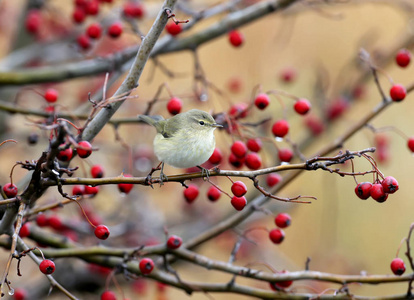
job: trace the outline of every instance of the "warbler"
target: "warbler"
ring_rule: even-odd
[[[187,168],[197,166],[201,168],[200,165],[207,161],[212,154],[215,148],[215,141],[214,130],[222,125],[217,124],[212,116],[206,112],[197,109],[193,109],[186,112],[175,115],[169,119],[165,119],[161,116],[155,116],[139,115],[138,120],[153,126],[157,131],[153,144],[155,153],[159,161],[162,162],[161,173],[161,181],[166,178],[163,172],[164,163],[177,168]]]

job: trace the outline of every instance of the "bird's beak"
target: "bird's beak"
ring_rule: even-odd
[[[213,127],[217,128],[224,127],[222,125],[215,123],[210,125]]]

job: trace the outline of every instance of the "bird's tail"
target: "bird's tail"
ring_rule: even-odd
[[[140,121],[148,124],[154,126],[157,130],[158,132],[162,132],[163,128],[162,124],[159,122],[165,119],[161,116],[157,115],[152,116],[144,115],[138,115],[138,121]]]

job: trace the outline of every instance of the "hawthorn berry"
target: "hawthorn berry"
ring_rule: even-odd
[[[236,168],[241,168],[243,165],[245,160],[244,156],[243,158],[239,158],[232,153],[229,156],[229,163]]]
[[[275,244],[279,244],[284,240],[285,234],[283,230],[278,228],[274,228],[276,229],[272,229],[269,233],[269,239]]]
[[[297,73],[295,69],[291,67],[286,67],[288,68],[283,69],[280,74],[280,80],[286,83],[289,83],[293,81],[297,78]]]
[[[106,291],[101,294],[101,298],[99,299],[104,300],[117,300],[115,293],[112,291],[108,291],[110,290]]]
[[[13,300],[23,300],[27,299],[27,292],[26,290],[21,288],[17,288],[17,290],[16,288],[13,296]]]
[[[103,225],[97,225],[94,231],[95,236],[99,239],[104,240],[105,240],[109,237],[110,233],[110,232],[107,226]]]
[[[247,152],[247,146],[241,141],[235,141],[231,147],[231,152],[238,158],[244,158]]]
[[[131,183],[119,183],[118,186],[119,191],[123,193],[128,194],[132,189],[134,185]],[[123,177],[125,177],[129,178],[134,177],[130,174],[123,174]]]
[[[258,138],[250,138],[246,143],[247,148],[251,151],[255,152],[259,152],[261,150],[262,144],[261,140]]]
[[[3,190],[4,194],[9,198],[12,198],[16,196],[18,192],[18,190],[17,186],[11,183],[7,183],[3,186]]]
[[[290,162],[293,157],[293,151],[288,148],[283,148],[278,150],[278,156],[281,162]]]
[[[394,258],[392,261],[390,266],[392,271],[394,274],[399,276],[403,274],[405,272],[406,268],[404,262],[401,258]]]
[[[280,182],[282,178],[281,175],[277,174],[269,174],[266,178],[266,182],[269,187],[273,187],[274,186]]]
[[[289,129],[289,123],[285,120],[279,120],[274,123],[272,127],[272,132],[274,135],[274,136],[282,138],[288,133]]]
[[[252,170],[256,170],[260,168],[262,163],[260,156],[257,153],[253,152],[248,154],[247,154],[245,158],[245,164],[248,168]]]
[[[399,84],[395,84],[391,87],[390,92],[390,96],[393,101],[398,102],[403,100],[406,96],[406,89],[403,85]]]
[[[411,152],[414,152],[414,135],[412,138],[411,136],[408,140],[407,145]]]
[[[397,65],[404,68],[409,65],[411,58],[411,53],[406,49],[402,49],[398,51],[395,58]]]
[[[119,37],[122,33],[123,32],[123,28],[122,23],[118,22],[116,22],[112,24],[108,27],[107,33],[110,37],[115,38]]]
[[[123,14],[127,17],[140,18],[144,16],[145,12],[144,6],[140,3],[138,3],[131,1],[129,1],[125,3],[123,7]]]
[[[84,194],[87,195],[96,195],[99,191],[99,186],[95,186],[85,185],[84,188]]]
[[[58,151],[57,157],[60,161],[64,161],[64,162],[68,161],[72,158],[73,154],[73,149],[69,147],[69,148],[62,150],[59,153]],[[63,144],[59,147],[64,147],[65,145]]]
[[[347,110],[348,106],[348,100],[343,97],[339,97],[331,103],[330,104],[327,108],[326,112],[328,120],[333,120],[338,118]]]
[[[47,274],[45,275],[52,274],[55,270],[55,266],[54,262],[48,259],[44,259],[39,265],[39,268],[42,273]]]
[[[256,107],[260,109],[261,110],[263,110],[269,105],[270,101],[268,94],[262,93],[258,95],[257,96],[254,102]]]
[[[228,112],[229,115],[235,117],[243,118],[247,117],[248,112],[247,107],[248,109],[248,105],[245,103],[238,103],[231,106]]]
[[[386,176],[382,181],[381,184],[385,193],[391,194],[396,192],[399,188],[398,182],[397,181],[394,177],[390,176]]]
[[[167,241],[167,247],[170,249],[176,249],[180,247],[182,243],[182,241],[181,237],[174,235],[173,235],[169,237]]]
[[[154,263],[153,263],[152,259],[148,258],[144,258],[140,261],[139,266],[140,270],[143,275],[147,275],[151,273],[154,267]]]
[[[93,165],[90,171],[91,172],[91,176],[94,178],[102,178],[104,175],[104,169],[101,165],[97,164],[95,165]]]
[[[242,33],[236,30],[233,30],[229,32],[228,37],[230,44],[234,46],[235,47],[239,47],[243,44],[244,40],[244,37]]]
[[[50,103],[53,103],[57,101],[59,94],[57,90],[52,88],[48,88],[45,93],[44,96],[45,100]]]
[[[36,219],[36,223],[39,227],[43,227],[48,226],[49,222],[49,218],[45,215],[47,214],[40,213],[42,214],[37,215]]]
[[[241,197],[247,193],[247,188],[245,184],[241,181],[237,181],[233,183],[231,187],[231,190],[234,195],[238,197]]]
[[[178,24],[177,24],[174,22],[170,22],[165,26],[166,30],[170,35],[175,36],[182,32],[182,27],[180,23]]]
[[[82,158],[86,158],[90,156],[92,152],[92,145],[87,141],[81,141],[79,142],[78,143],[79,147],[77,149],[77,154]]]
[[[86,17],[86,15],[84,9],[79,7],[76,7],[72,14],[72,18],[75,23],[79,24],[83,23]]]
[[[77,44],[84,50],[86,50],[90,48],[91,46],[91,41],[89,37],[85,34],[80,34],[77,38]]]
[[[361,199],[365,200],[369,198],[370,196],[372,185],[370,182],[361,182],[363,183],[359,183],[355,188],[355,192],[357,196]]]
[[[183,106],[181,99],[180,99],[176,97],[172,97],[168,102],[167,105],[167,109],[171,115],[174,115],[179,114],[182,108],[182,104]]]
[[[307,114],[309,111],[311,107],[311,106],[310,102],[306,99],[301,98],[296,101],[294,105],[294,109],[298,114],[303,115]]]
[[[221,191],[217,188],[215,186],[211,186],[208,191],[207,194],[208,199],[211,201],[216,201],[220,198],[221,194]]]
[[[285,228],[289,226],[290,226],[291,222],[291,218],[289,214],[285,213],[279,213],[275,218],[275,224],[280,228]]]
[[[281,289],[283,289],[287,288],[292,285],[293,281],[289,280],[286,281],[272,282],[270,284],[271,289],[277,291]],[[285,270],[282,271],[278,273],[289,273]]]
[[[19,236],[22,238],[26,237],[30,235],[30,224],[31,223],[28,222],[24,223],[21,227],[19,232]]]
[[[192,203],[196,199],[199,194],[199,190],[198,186],[194,185],[189,185],[184,191],[184,196],[186,200],[188,203]]]
[[[308,115],[305,119],[304,121],[305,125],[310,131],[314,136],[316,136],[320,134],[325,130],[324,125],[322,121],[317,117],[313,115]]]
[[[231,203],[234,208],[239,211],[240,211],[247,205],[247,201],[245,197],[243,196],[241,197],[233,196],[231,200]]]
[[[215,148],[212,154],[209,159],[209,162],[213,164],[220,164],[220,163],[222,160],[222,153],[219,148]]]
[[[48,226],[49,226],[57,231],[60,231],[64,229],[65,227],[60,217],[56,215],[53,215],[48,218]]]
[[[93,39],[97,39],[100,38],[102,32],[102,28],[100,24],[98,23],[92,23],[87,27],[86,32],[87,36]]]
[[[84,8],[85,9],[85,13],[89,15],[97,15],[99,12],[99,2],[96,0],[90,0],[86,2]]]
[[[370,196],[376,201],[381,203],[386,201],[388,197],[388,194],[384,192],[382,185],[378,183],[374,184],[373,184],[370,191]]]
[[[32,34],[36,34],[39,30],[40,26],[42,23],[42,16],[40,10],[34,9],[32,10],[30,10],[27,15],[25,21],[25,27],[28,32]]]

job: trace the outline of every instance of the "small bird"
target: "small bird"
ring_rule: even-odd
[[[155,116],[139,115],[137,119],[155,127],[157,131],[154,141],[154,151],[158,159],[162,162],[160,180],[167,179],[163,173],[164,162],[176,168],[187,168],[196,166],[202,169],[200,165],[207,161],[212,154],[215,148],[215,141],[214,130],[222,125],[217,124],[212,116],[206,112],[197,109],[193,109],[186,112],[178,114],[169,119],[165,119],[161,116]]]

